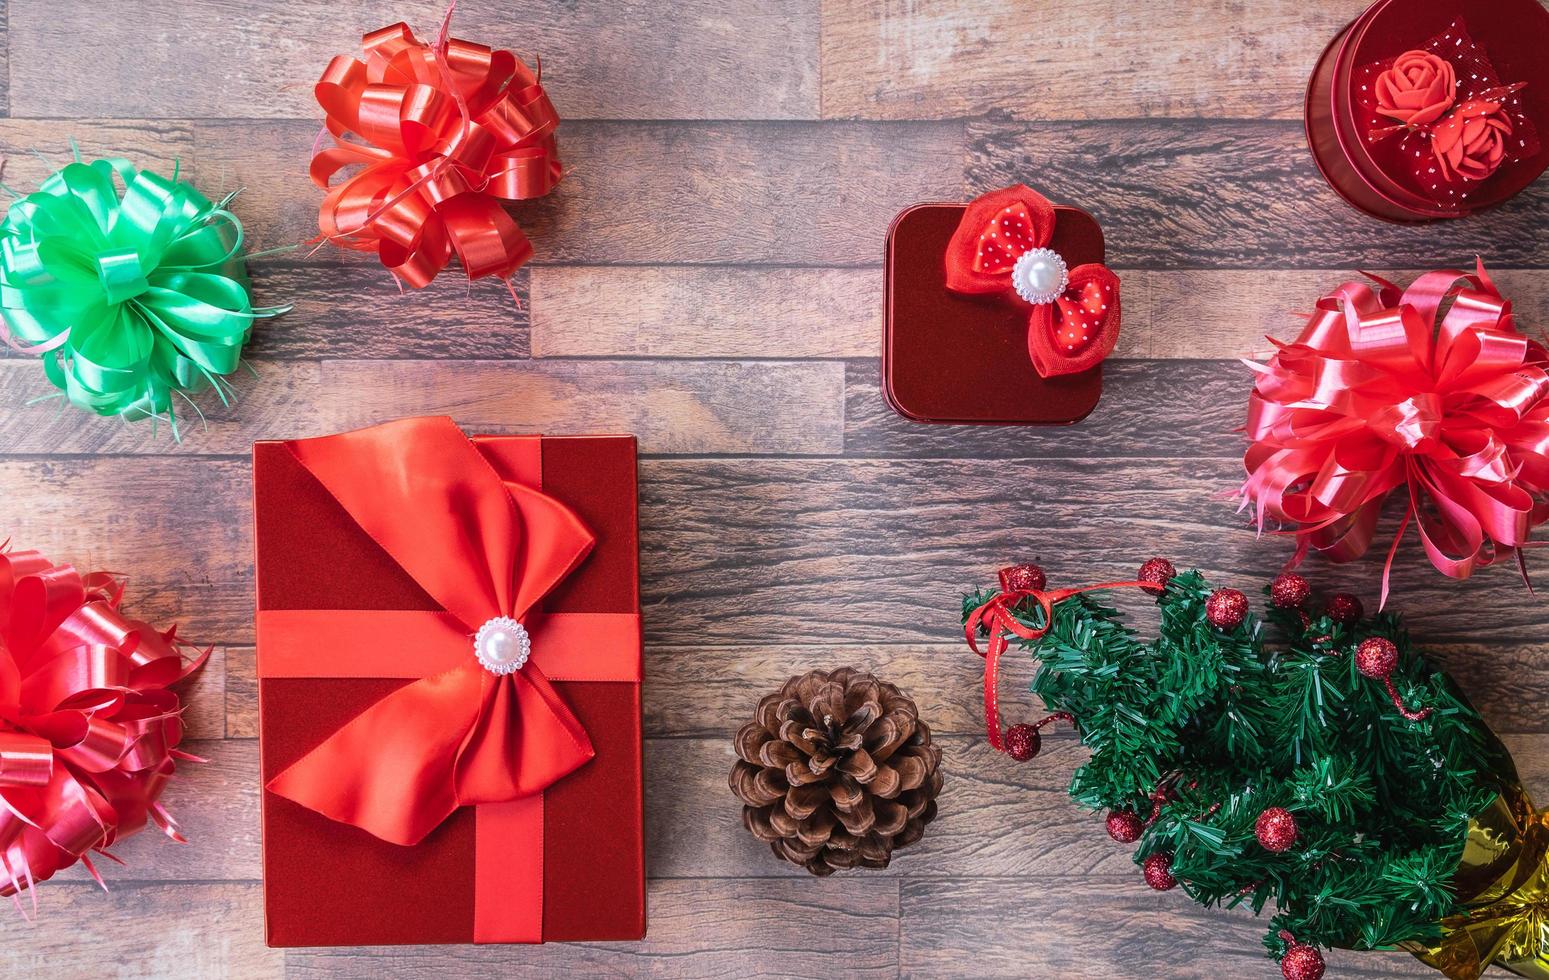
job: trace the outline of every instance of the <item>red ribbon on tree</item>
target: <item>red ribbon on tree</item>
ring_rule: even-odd
[[[35,551],[0,553],[0,805],[0,895],[17,896],[22,889],[33,889],[32,904],[36,907],[35,884],[80,860],[101,885],[102,880],[87,854],[94,850],[111,858],[105,849],[152,821],[174,840],[184,841],[158,800],[175,771],[175,759],[195,759],[176,750],[183,734],[180,699],[170,688],[203,667],[210,650],[186,662],[173,629],[163,632],[119,612],[124,582],[108,572],[82,575],[69,565],[55,565]]]
[[[451,8],[433,44],[421,43],[403,22],[364,35],[364,60],[336,55],[314,89],[334,144],[316,151],[309,170],[313,181],[327,191],[318,216],[322,237],[350,249],[379,253],[383,264],[398,280],[416,288],[429,284],[456,253],[470,280],[493,275],[507,281],[532,255],[532,245],[505,209],[505,202],[545,196],[562,177],[555,133],[559,119],[536,74],[511,52],[448,37]],[[357,164],[363,168],[335,185],[330,182],[341,169]]]
[[[1291,567],[1315,547],[1339,562],[1359,558],[1369,548],[1384,501],[1399,490],[1409,498],[1383,570],[1382,598],[1386,600],[1393,557],[1411,520],[1416,522],[1430,562],[1446,576],[1463,579],[1476,568],[1521,555],[1532,529],[1549,515],[1549,354],[1542,345],[1517,333],[1510,309],[1480,263],[1474,275],[1448,269],[1424,274],[1405,290],[1372,276],[1375,285],[1349,281],[1324,297],[1295,343],[1281,344],[1268,363],[1247,362],[1258,376],[1249,404],[1242,506],[1253,504],[1260,529],[1271,521],[1284,523],[1298,540]]]
[[[1045,378],[1088,370],[1106,358],[1116,344],[1120,324],[1119,279],[1101,263],[1087,263],[1069,270],[1063,257],[1048,246],[1054,235],[1057,212],[1044,196],[1021,184],[983,195],[968,205],[946,251],[946,288],[957,293],[997,295],[1029,309],[1028,353],[1039,375]]]
[[[984,701],[988,741],[996,751],[1006,751],[998,702],[998,688],[1001,658],[1008,649],[1011,636],[1030,641],[1042,638],[1052,626],[1055,605],[1075,595],[1106,589],[1136,587],[1155,591],[1155,583],[1140,581],[1110,582],[1083,587],[1048,590],[1012,587],[1012,576],[1017,566],[1000,571],[1002,589],[971,612],[965,622],[965,639],[970,649],[985,659],[984,686]],[[1042,611],[1042,622],[1038,625],[1029,625],[1017,616],[1016,609],[1030,600]],[[977,642],[981,628],[989,634],[986,648],[981,650]]]

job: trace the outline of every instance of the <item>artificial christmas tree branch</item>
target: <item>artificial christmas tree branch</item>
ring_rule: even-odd
[[[1300,576],[1284,574],[1265,590],[1271,602],[1267,621],[1254,617],[1242,592],[1212,587],[1198,572],[1175,574],[1170,563],[1153,558],[1133,581],[1048,591],[1042,571],[1021,565],[1002,573],[1002,590],[966,595],[962,612],[969,646],[986,659],[986,717],[991,744],[1021,760],[1037,754],[1037,728],[1018,724],[1002,737],[996,686],[1002,657],[1018,645],[1040,661],[1031,689],[1055,717],[1070,718],[1092,756],[1072,777],[1069,793],[1084,808],[1106,811],[1110,836],[1136,845],[1135,859],[1153,889],[1180,888],[1203,905],[1272,910],[1265,945],[1291,980],[1309,980],[1322,974],[1320,947],[1408,949],[1452,978],[1476,978],[1492,961],[1524,976],[1549,978],[1549,937],[1540,937],[1539,921],[1549,910],[1549,828],[1527,800],[1506,750],[1448,677],[1413,650],[1396,616],[1363,617],[1358,599],[1335,595],[1321,612],[1312,611],[1309,585]],[[1161,617],[1157,638],[1147,644],[1093,593],[1133,587],[1155,595]]]

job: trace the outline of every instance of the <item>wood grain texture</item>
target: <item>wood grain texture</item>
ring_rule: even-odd
[[[969,193],[980,193],[1022,180],[1043,189],[1058,203],[1076,203],[1093,213],[1103,226],[1109,263],[1116,267],[1183,269],[1322,268],[1355,269],[1369,263],[1402,268],[1431,268],[1468,265],[1480,254],[1493,266],[1543,267],[1549,260],[1549,245],[1538,232],[1549,217],[1549,192],[1541,182],[1481,218],[1447,222],[1443,233],[1431,225],[1394,225],[1360,217],[1323,182],[1306,148],[1303,126],[1294,121],[1138,120],[1083,122],[1020,122],[994,118],[969,123]]]
[[[999,564],[1039,555],[1055,581],[1084,582],[1127,577],[1144,557],[1160,553],[1248,588],[1269,580],[1290,554],[1289,543],[1258,539],[1219,493],[1235,485],[1237,459],[1016,458],[982,462],[951,457],[926,459],[645,459],[641,466],[642,583],[647,640],[654,643],[753,647],[766,642],[955,643],[959,593],[991,582]],[[191,641],[247,645],[253,641],[248,461],[170,456],[78,458],[0,458],[0,491],[13,509],[12,538],[90,566],[132,569],[134,610],[150,620],[181,621]],[[1456,584],[1434,572],[1412,539],[1394,567],[1394,594],[1412,629],[1432,643],[1531,644],[1549,624],[1549,611],[1501,567]],[[1339,566],[1315,558],[1306,568],[1320,588],[1353,590],[1373,603],[1380,558]],[[79,500],[121,500],[128,487],[137,507],[103,511],[88,525],[79,521]],[[1465,603],[1471,615],[1459,618],[1456,603]]]
[[[962,123],[630,122],[576,122],[564,131],[568,176],[548,197],[515,206],[513,213],[535,245],[537,263],[741,263],[840,266],[873,265],[880,261],[884,232],[899,209],[922,200],[954,200],[962,197],[965,154]],[[313,238],[321,192],[308,180],[305,169],[318,126],[304,121],[209,121],[194,121],[198,173],[246,188],[239,211],[268,245]],[[432,290],[459,289],[454,276]]]
[[[1178,891],[1161,894],[1147,889],[1136,874],[1126,879],[905,879],[901,884],[901,977],[965,976],[1018,978],[1043,975],[1090,980],[1142,976],[1190,978],[1270,978],[1279,973],[1278,966],[1264,955],[1262,941],[1266,926],[1243,911],[1204,910]],[[1330,976],[1364,978],[1438,975],[1405,953],[1353,953],[1336,951],[1327,954]]]
[[[1287,0],[1255,3],[1250,11],[1236,0],[1169,0],[1129,4],[1103,0],[1076,0],[1039,6],[1033,19],[1025,2],[1002,0],[966,4],[950,0],[876,0],[823,3],[823,115],[827,118],[915,119],[981,115],[993,110],[1036,119],[1094,119],[1193,116],[1299,119],[1308,76],[1323,42],[1308,39],[1333,37],[1357,12],[1355,6]]]
[[[184,403],[176,407],[182,420],[181,443],[164,424],[157,435],[148,424],[127,425],[117,418],[83,417],[55,396],[39,365],[21,360],[0,361],[0,385],[23,400],[47,398],[0,416],[0,438],[10,453],[246,455],[255,439],[298,438],[351,429],[407,415],[450,414],[473,431],[563,434],[626,430],[639,436],[644,453],[835,455],[842,449],[843,364],[818,362],[699,362],[686,365],[645,361],[599,362],[555,361],[350,361],[252,362],[251,372],[232,376],[238,399],[227,408],[210,392],[196,398],[207,426]],[[777,429],[767,426],[771,414],[781,421]]]
[[[0,925],[0,971],[9,977],[84,976],[153,980],[272,980],[285,976],[284,952],[264,947],[262,894],[259,882],[228,883],[214,882],[137,883],[116,876],[106,895],[95,884],[59,881],[44,886],[38,923],[30,926],[14,915]]]
[[[640,943],[549,944],[536,947],[398,947],[346,950],[294,950],[287,953],[286,977],[301,980],[397,980],[444,974],[478,980],[510,977],[565,978],[576,976],[781,978],[786,977],[841,977],[880,978],[897,976],[898,887],[894,880],[852,878],[835,880],[650,882],[646,896],[651,919],[649,936]]]
[[[359,0],[234,6],[214,0],[191,2],[118,0],[89,4],[56,4],[41,0],[13,0],[8,4],[15,90],[12,113],[31,116],[140,115],[212,118],[321,118],[311,87],[335,54],[359,54],[361,34],[404,20],[424,40],[432,40],[447,6],[437,0]],[[818,105],[817,8],[815,0],[770,6],[748,0],[693,0],[673,10],[670,30],[662,30],[662,10],[648,2],[525,0],[512,4],[463,4],[453,22],[453,35],[543,61],[545,85],[563,118],[816,118]],[[58,84],[61,77],[91,79],[91,84]]]
[[[733,266],[604,267],[600,266],[541,266],[532,270],[533,356],[620,356],[666,358],[772,357],[831,358],[874,356],[880,344],[882,279],[881,269],[791,268],[744,269]]]

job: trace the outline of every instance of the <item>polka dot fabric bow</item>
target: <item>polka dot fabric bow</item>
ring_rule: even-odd
[[[1042,378],[1086,371],[1100,363],[1114,349],[1120,326],[1119,278],[1099,262],[1069,268],[1062,255],[1048,247],[1053,238],[1057,219],[1055,208],[1039,193],[1021,184],[981,196],[968,206],[946,253],[946,288],[964,294],[1000,295],[1006,301],[1029,307],[1028,354]]]

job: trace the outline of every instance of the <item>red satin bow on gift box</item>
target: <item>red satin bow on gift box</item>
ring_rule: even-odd
[[[87,851],[104,849],[152,821],[181,843],[175,824],[158,802],[179,758],[193,759],[175,750],[183,735],[179,697],[168,688],[193,674],[205,663],[209,650],[186,664],[174,635],[125,617],[118,608],[123,582],[106,572],[82,576],[71,566],[56,566],[35,551],[0,554],[0,809],[0,861],[5,873],[0,894],[13,894],[80,860],[101,884]]]
[[[492,275],[506,280],[532,256],[532,245],[505,209],[504,202],[542,197],[561,177],[555,132],[559,119],[536,74],[510,52],[448,37],[451,10],[434,44],[420,43],[403,22],[363,36],[364,60],[335,56],[314,89],[335,144],[315,153],[310,168],[312,180],[327,191],[319,216],[321,235],[350,249],[380,253],[381,261],[398,279],[418,289],[433,280],[456,252],[470,280]],[[360,164],[361,170],[330,187],[338,170]],[[346,139],[347,134],[356,134],[364,143]]]
[[[1243,503],[1255,505],[1259,527],[1272,520],[1289,524],[1298,541],[1293,566],[1313,547],[1342,562],[1362,556],[1370,545],[1382,505],[1391,493],[1402,490],[1409,499],[1384,567],[1382,593],[1385,602],[1393,555],[1411,519],[1417,522],[1424,547],[1434,566],[1449,577],[1466,578],[1475,568],[1520,555],[1532,529],[1549,515],[1549,353],[1516,331],[1510,308],[1480,264],[1475,275],[1448,269],[1424,274],[1405,290],[1373,276],[1377,289],[1360,282],[1346,283],[1319,301],[1317,312],[1294,343],[1284,344],[1267,364],[1247,363],[1259,375],[1249,403]]]
[[[981,196],[968,206],[946,252],[946,288],[959,293],[996,295],[1029,309],[1028,353],[1038,373],[1045,378],[1088,370],[1102,361],[1115,347],[1120,323],[1119,279],[1101,263],[1088,263],[1069,270],[1063,258],[1047,246],[1054,236],[1056,210],[1042,195],[1020,184]]]
[[[592,550],[593,536],[571,510],[542,492],[502,477],[448,418],[404,420],[337,436],[288,443],[298,460],[325,486],[356,522],[444,611],[287,611],[262,613],[260,646],[265,676],[374,676],[415,678],[350,720],[267,784],[271,791],[396,844],[415,845],[460,806],[510,802],[537,794],[593,758],[588,734],[549,681],[542,664],[575,655],[618,667],[621,679],[638,674],[638,618],[624,616],[613,633],[596,616],[564,635],[564,616],[542,617],[536,606]],[[530,639],[533,657],[506,674],[487,666],[475,650],[475,636],[486,624],[514,621]]]

